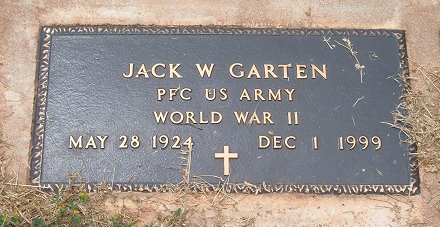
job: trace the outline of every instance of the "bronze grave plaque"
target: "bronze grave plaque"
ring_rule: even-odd
[[[104,182],[114,189],[124,191],[165,191],[174,186],[184,186],[196,190],[223,188],[228,192],[262,193],[267,192],[339,193],[360,194],[376,193],[410,195],[419,193],[419,180],[414,146],[402,143],[406,136],[388,124],[394,122],[392,112],[399,108],[405,88],[402,78],[409,76],[404,31],[394,30],[260,29],[211,27],[67,26],[52,26],[41,29],[31,156],[31,182],[48,190],[56,190],[67,185],[69,175],[77,174],[91,191],[99,182]]]

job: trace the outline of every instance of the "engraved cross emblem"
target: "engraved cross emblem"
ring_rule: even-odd
[[[238,153],[229,153],[229,146],[224,146],[224,153],[215,153],[215,157],[216,159],[223,158],[224,160],[224,174],[225,176],[229,176],[230,174],[230,166],[229,159],[237,159],[238,157]]]

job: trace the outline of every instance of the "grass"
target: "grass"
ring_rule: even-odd
[[[140,226],[130,214],[120,213],[110,213],[105,208],[105,202],[115,198],[111,192],[107,191],[107,187],[98,188],[97,192],[89,193],[84,191],[83,185],[71,184],[67,189],[55,194],[42,192],[36,187],[28,185],[19,185],[14,182],[15,177],[6,172],[6,168],[7,160],[4,153],[0,153],[0,227],[13,226],[95,226],[127,227],[134,226]],[[155,214],[156,220],[149,223],[144,227],[168,226],[172,227],[185,226],[191,226],[188,220],[194,213],[194,205],[189,203],[187,196],[194,193],[189,187],[189,183],[169,188],[173,190],[171,193],[176,200],[167,203],[176,209],[171,209],[165,204],[167,210],[159,212]],[[210,205],[210,209],[216,210],[215,222],[216,226],[223,226],[225,221],[222,215],[222,209],[231,202],[228,195],[222,190],[214,192],[202,192],[207,197]],[[251,226],[254,220],[248,217],[245,221]],[[74,178],[70,182],[76,182]]]
[[[105,193],[98,193],[93,196],[83,191],[81,187],[72,186],[67,189],[56,194],[44,193],[35,187],[27,186],[17,186],[10,182],[6,173],[2,172],[0,180],[0,226],[68,226],[131,226],[131,220],[124,217],[124,219],[116,219],[106,212],[99,208],[102,201],[105,197]]]
[[[58,227],[65,226],[74,226],[78,227],[89,226],[98,226],[127,227],[138,226],[132,218],[125,214],[121,213],[111,214],[103,208],[103,203],[108,197],[111,192],[103,192],[87,193],[83,191],[81,186],[71,186],[67,189],[58,193],[54,194],[42,192],[37,188],[29,186],[17,186],[10,183],[3,178],[0,178],[0,227],[25,226],[31,226],[35,227],[50,226]],[[172,227],[187,226],[187,216],[188,212],[181,208],[172,211],[159,213],[157,215],[157,222],[145,225],[145,227],[149,227],[168,226]]]
[[[414,88],[407,88],[407,91],[403,98],[405,100],[394,113],[394,127],[399,128],[408,138],[405,142],[412,143],[416,143],[417,147],[417,156],[421,167],[430,172],[436,172],[440,170],[440,83],[440,73],[439,69],[429,70],[418,64],[415,64],[415,68],[410,72]]]
[[[175,227],[182,226],[186,226],[187,216],[186,218],[187,213],[180,208],[177,209],[168,213],[158,215],[158,220],[163,223],[167,223],[167,226]]]

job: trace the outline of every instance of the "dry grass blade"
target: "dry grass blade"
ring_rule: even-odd
[[[420,165],[424,167],[427,171],[435,172],[439,170],[440,164],[440,83],[440,72],[437,68],[432,71],[428,70],[420,65],[416,63],[416,69],[411,71],[412,77],[419,78],[425,78],[423,84],[417,84],[417,87],[407,88],[405,96],[403,97],[404,101],[393,114],[395,119],[391,126],[400,129],[408,138],[406,142],[417,143],[417,154]]]

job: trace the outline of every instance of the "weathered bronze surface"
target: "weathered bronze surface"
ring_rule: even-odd
[[[398,107],[406,88],[402,78],[409,76],[404,32],[395,30],[255,29],[240,28],[87,26],[55,26],[41,28],[39,63],[37,70],[34,125],[31,155],[31,182],[48,190],[55,190],[68,184],[68,175],[78,174],[91,190],[100,182],[104,182],[117,191],[165,191],[174,185],[186,185],[194,190],[222,188],[229,192],[261,193],[266,192],[340,193],[359,194],[401,194],[410,195],[419,193],[419,180],[414,146],[402,143],[406,136],[386,123],[393,122],[392,112]]]

